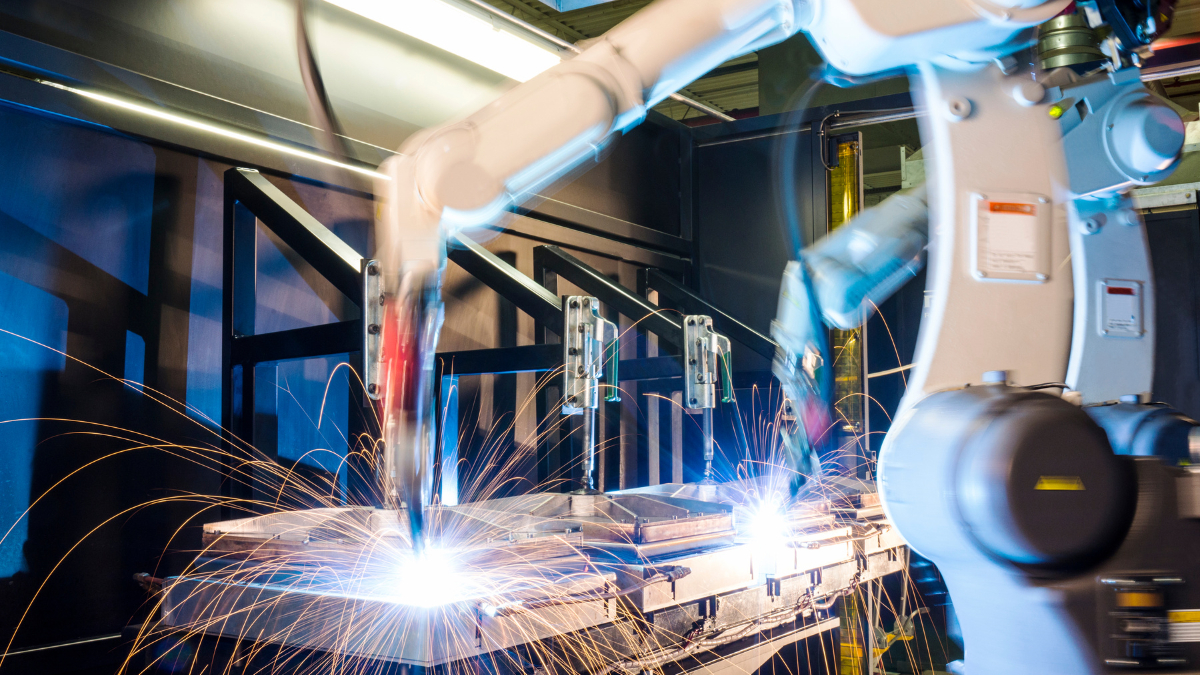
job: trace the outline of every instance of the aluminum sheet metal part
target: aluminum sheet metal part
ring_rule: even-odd
[[[905,569],[908,554],[899,535],[871,505],[876,497],[867,485],[838,485],[835,498],[815,497],[783,508],[766,499],[767,488],[751,480],[715,485],[663,485],[611,494],[538,494],[430,509],[426,515],[430,543],[419,553],[412,548],[405,511],[349,507],[300,511],[208,524],[204,530],[207,552],[188,574],[165,580],[161,625],[156,629],[312,650],[351,659],[431,667],[458,664],[523,648],[555,654],[541,661],[552,670],[584,669],[596,672],[636,672],[675,663],[675,670],[697,668],[719,655],[723,664],[761,662],[781,646],[837,626],[830,613],[835,600],[856,590],[859,584]],[[739,645],[752,636],[761,645],[752,650]]]

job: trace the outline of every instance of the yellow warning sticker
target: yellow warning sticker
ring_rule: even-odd
[[[1168,612],[1168,618],[1170,623],[1200,623],[1200,610],[1173,610]]]
[[[1168,633],[1170,642],[1200,642],[1200,609],[1185,609],[1183,610],[1172,610],[1168,612]]]
[[[1081,491],[1086,489],[1080,477],[1078,476],[1041,476],[1035,486],[1035,490],[1046,491]]]

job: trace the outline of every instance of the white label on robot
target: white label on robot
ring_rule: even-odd
[[[1140,338],[1143,334],[1141,283],[1135,281],[1115,280],[1103,280],[1100,285],[1099,300],[1101,306],[1100,319],[1100,330],[1103,335],[1110,337],[1125,337]]]
[[[1172,610],[1168,612],[1169,632],[1169,641],[1174,642],[1200,642],[1200,609],[1193,609],[1189,610]]]
[[[979,280],[1018,281],[1046,281],[1049,276],[1049,221],[1051,208],[1047,200],[1043,202],[1036,195],[1020,194],[986,196],[974,195],[975,206],[972,210],[974,220],[972,249],[974,273]]]
[[[984,211],[980,215],[980,266],[982,270],[999,273],[1035,273],[1037,264],[1037,205],[988,202]]]

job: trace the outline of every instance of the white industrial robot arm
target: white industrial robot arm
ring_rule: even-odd
[[[444,238],[455,231],[496,222],[507,209],[531,197],[577,165],[593,157],[612,136],[640,123],[649,108],[723,61],[786,38],[809,21],[810,5],[804,0],[659,0],[586,46],[583,52],[512,90],[465,119],[418,133],[381,167],[388,177],[376,190],[384,198],[378,227],[379,256],[394,287],[396,276],[410,265],[439,266],[444,256]]]
[[[420,546],[424,505],[431,502],[434,442],[432,419],[433,357],[441,321],[440,280],[448,235],[498,221],[507,209],[526,200],[576,166],[596,156],[608,139],[642,121],[648,108],[727,59],[787,38],[808,22],[812,10],[806,0],[659,0],[589,44],[579,55],[518,86],[468,118],[418,133],[380,168],[387,177],[378,183],[377,256],[381,263],[386,304],[380,370],[382,389],[385,482],[390,493],[408,504],[414,542]]]
[[[432,359],[441,319],[439,284],[446,237],[455,231],[488,224],[594,154],[609,138],[641,121],[647,108],[725,60],[781,40],[802,29],[810,32],[831,63],[849,74],[862,74],[933,61],[957,65],[984,58],[1025,30],[1063,10],[1070,0],[925,0],[918,4],[888,0],[658,0],[587,46],[581,54],[516,87],[469,118],[416,134],[381,168],[390,180],[380,181],[377,241],[388,305],[384,326],[382,377],[386,461],[396,495],[409,504],[414,536],[420,536],[422,506],[430,501]]]
[[[588,45],[581,54],[512,89],[497,100],[463,120],[424,131],[411,138],[382,168],[390,179],[379,184],[377,193],[383,197],[379,223],[379,256],[392,283],[408,264],[439,265],[447,232],[488,224],[597,152],[610,137],[641,122],[647,109],[725,60],[780,41],[801,30],[808,31],[832,65],[849,74],[873,73],[931,61],[965,65],[995,56],[1021,31],[1049,19],[1068,5],[1070,0],[927,0],[917,3],[888,0],[658,0]]]

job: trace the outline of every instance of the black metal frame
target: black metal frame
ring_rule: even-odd
[[[364,318],[257,335],[254,327],[257,224],[263,224],[365,313],[372,262],[357,253],[254,169],[234,168],[225,173],[222,420],[227,448],[233,456],[255,441],[255,370],[268,362],[347,353],[366,361],[368,337]],[[536,320],[542,344],[440,353],[437,357],[439,388],[444,376],[554,371],[563,365],[562,346],[547,339],[549,333],[562,334],[561,300],[555,292],[527,276],[479,244],[461,235],[450,241],[449,259]],[[562,278],[599,299],[610,312],[623,315],[679,352],[683,333],[679,319],[555,245],[534,247],[534,268],[539,278]],[[680,310],[713,316],[719,330],[765,356],[775,352],[771,341],[699,298],[658,269],[642,269],[639,276],[639,291],[652,287]],[[665,388],[684,374],[680,356],[668,355],[620,360],[618,367],[620,381]],[[370,503],[380,502],[373,485],[363,483],[376,472],[356,454],[357,463],[352,462],[350,494],[367,496]],[[372,419],[369,399],[360,392],[351,395],[352,438],[364,433],[367,420]],[[235,465],[229,468],[228,495],[236,497],[252,497],[255,488],[237,484],[253,476],[239,476]],[[687,261],[672,258],[666,266],[669,272],[680,273],[686,269]]]
[[[224,175],[224,229],[222,343],[222,401],[221,424],[230,463],[226,478],[226,495],[237,498],[254,497],[254,476],[245,474],[234,458],[247,456],[247,444],[258,446],[255,431],[255,372],[258,365],[269,362],[349,353],[352,360],[362,360],[367,332],[361,319],[261,334],[255,332],[257,253],[257,229],[259,222],[277,236],[362,310],[369,262],[254,169],[231,168]],[[362,498],[375,494],[373,486],[366,484],[365,478],[374,474],[374,467],[363,466],[364,456],[358,453],[351,455],[349,470],[349,494]],[[358,438],[370,416],[367,403],[352,378],[348,438]],[[257,450],[275,459],[275,448],[264,447]]]
[[[674,308],[686,314],[710,316],[718,332],[747,347],[752,351],[769,359],[774,356],[776,349],[774,341],[708,302],[678,281],[657,269],[647,268],[639,271],[639,290],[644,294],[649,290],[657,291],[660,306]]]

